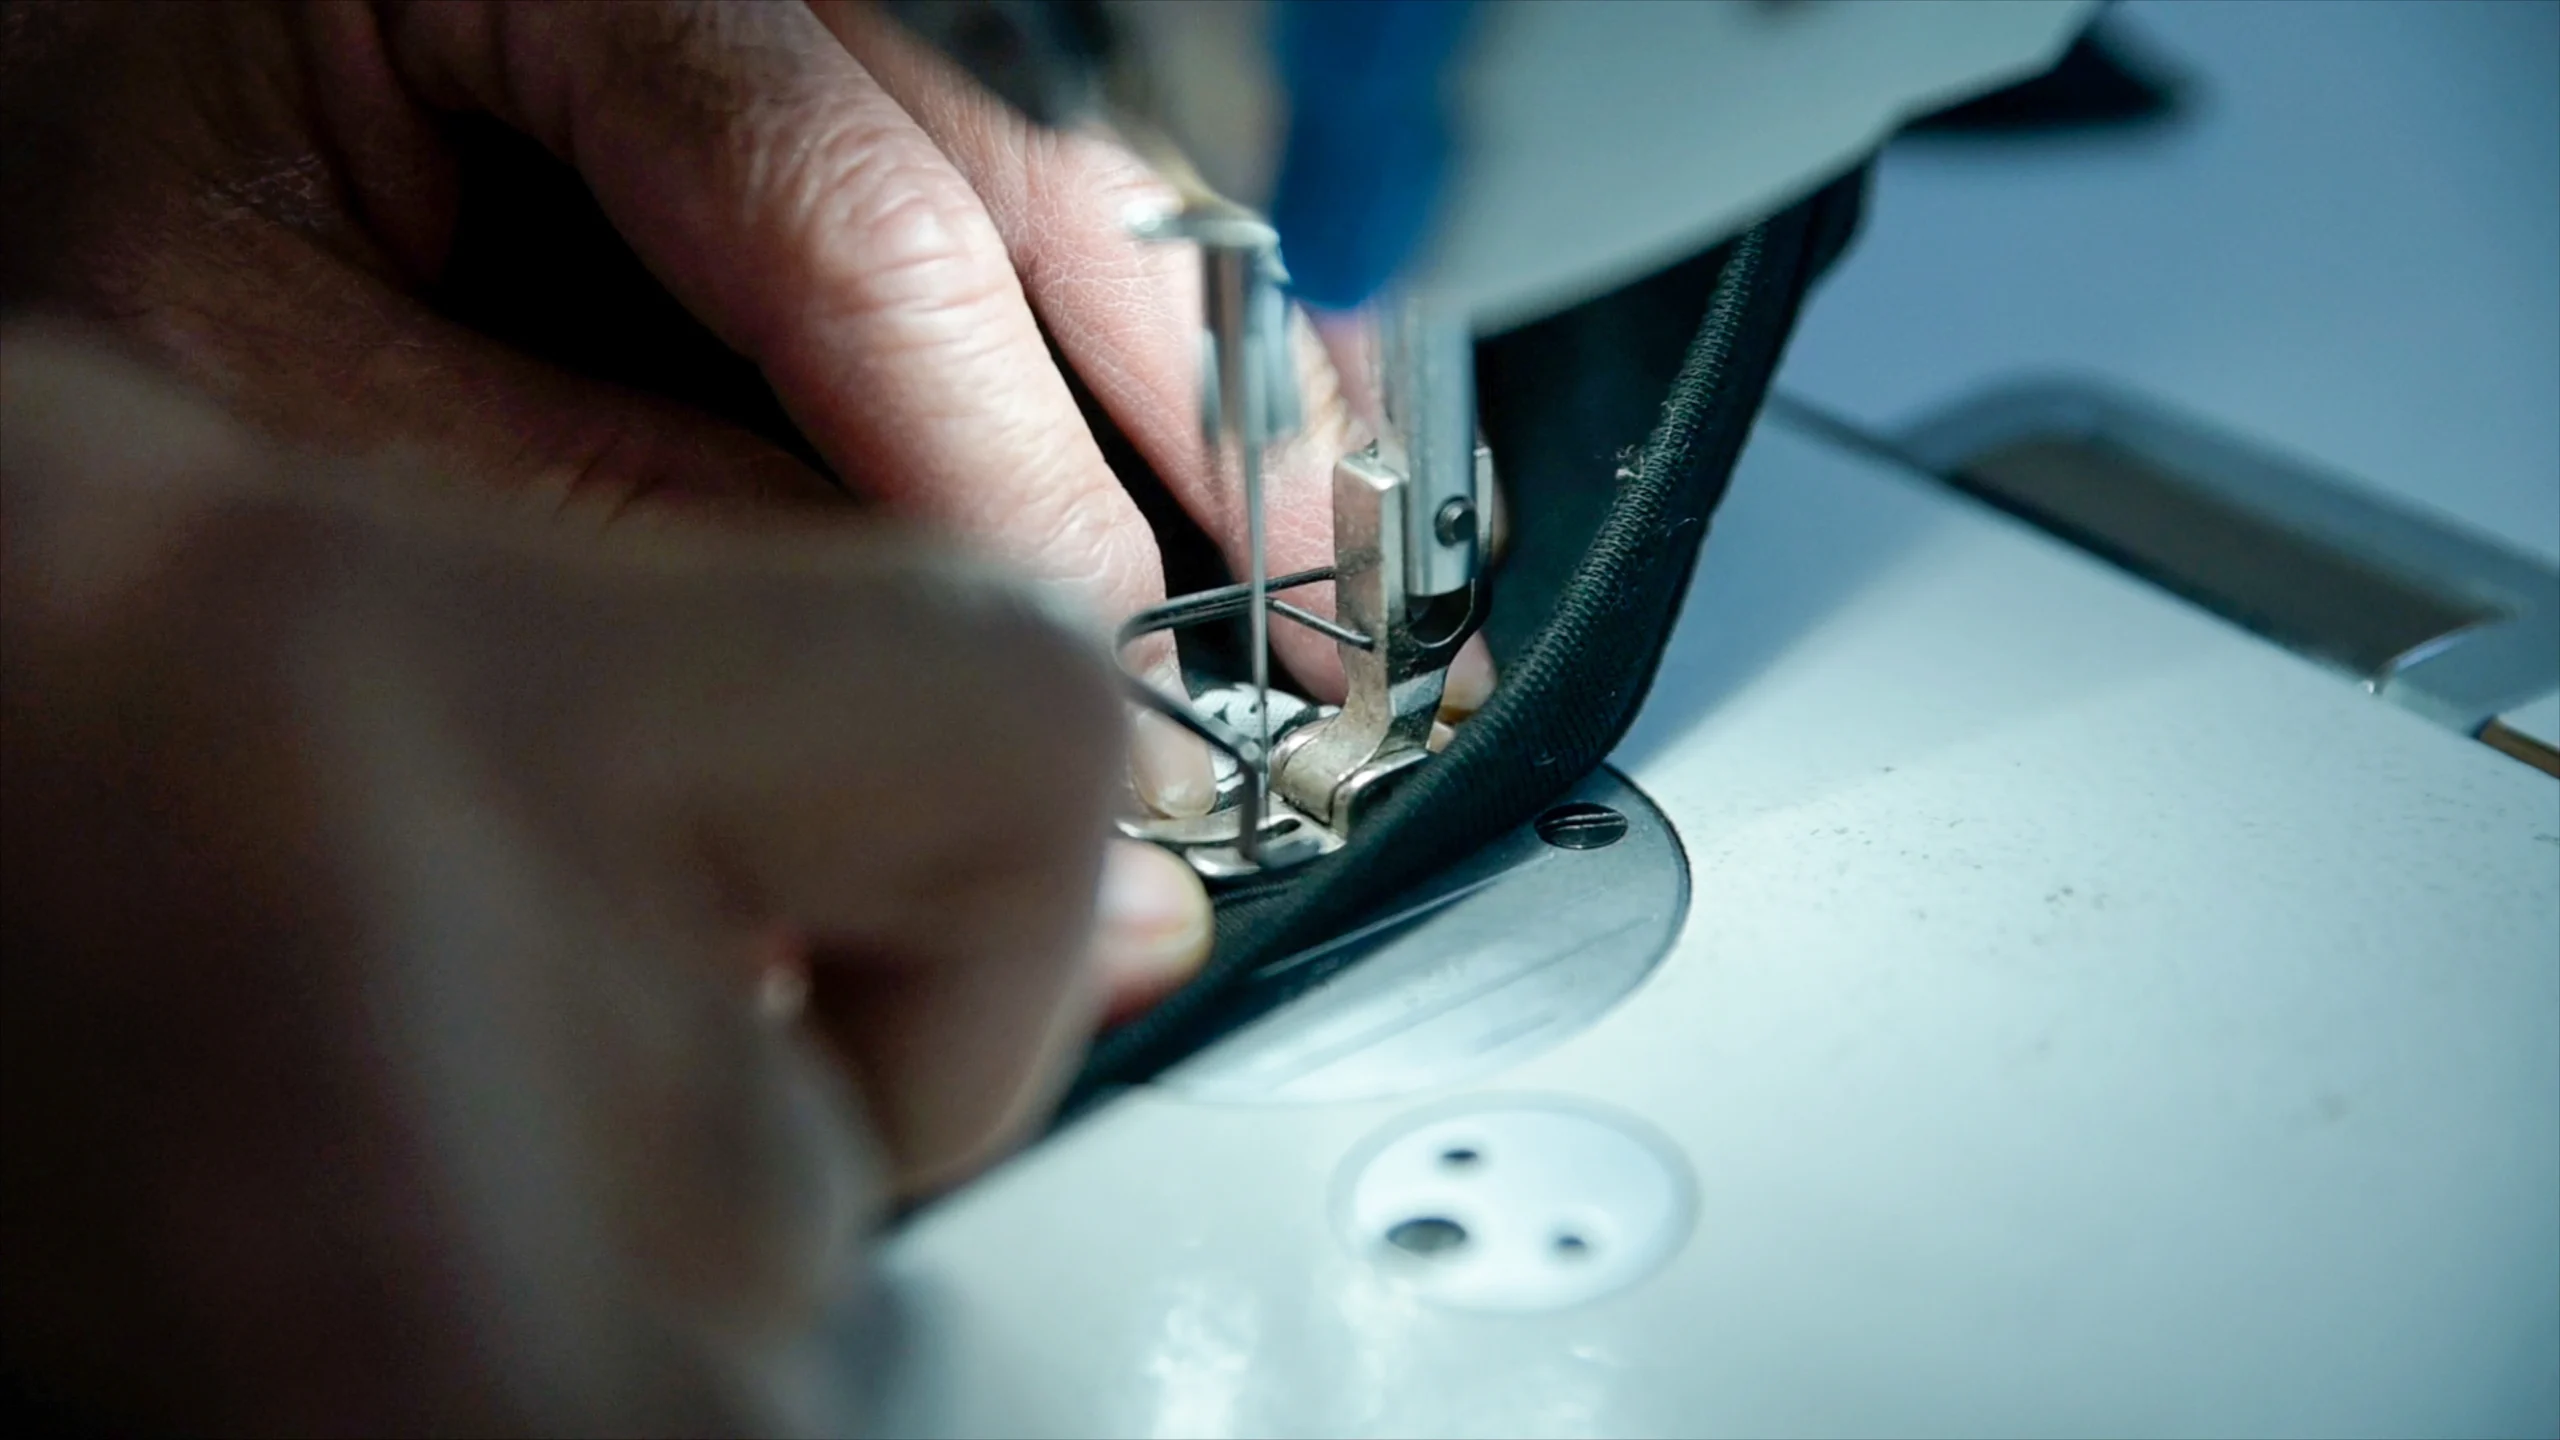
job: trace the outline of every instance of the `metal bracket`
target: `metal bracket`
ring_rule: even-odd
[[[1258,737],[1201,711],[1189,699],[1165,694],[1134,674],[1123,677],[1135,702],[1179,725],[1232,762],[1243,778],[1234,802],[1197,817],[1130,816],[1117,822],[1121,834],[1165,846],[1183,856],[1205,880],[1230,882],[1293,867],[1341,847],[1345,838],[1267,791],[1268,773]],[[1143,611],[1123,625],[1117,640],[1122,649],[1144,635],[1232,618],[1251,612],[1257,590],[1248,582],[1197,593]],[[1329,567],[1280,576],[1261,587],[1260,596],[1269,612],[1333,636],[1348,650],[1373,645],[1374,640],[1272,597],[1273,593],[1331,580],[1335,572]],[[1258,733],[1270,708],[1268,690],[1249,691],[1245,703]],[[1258,845],[1245,844],[1246,824],[1256,824]],[[1301,724],[1329,713],[1309,707]]]
[[[1346,677],[1345,703],[1289,716],[1274,733],[1268,793],[1260,810],[1260,855],[1250,854],[1242,842],[1250,806],[1241,802],[1198,817],[1130,817],[1120,822],[1121,833],[1181,852],[1206,879],[1232,881],[1297,865],[1338,848],[1402,779],[1426,760],[1449,661],[1480,620],[1480,580],[1448,596],[1414,600],[1405,591],[1405,478],[1382,462],[1374,447],[1339,460],[1334,477],[1335,566],[1277,577],[1263,589],[1268,612],[1334,638]],[[1232,760],[1254,785],[1258,738],[1132,676],[1132,695]],[[1135,616],[1119,633],[1123,647],[1147,634],[1248,614],[1255,588],[1240,583],[1184,597]],[[1330,621],[1270,594],[1330,580],[1335,590],[1336,618]]]
[[[1346,834],[1393,789],[1399,778],[1426,759],[1450,659],[1474,626],[1478,583],[1471,580],[1450,597],[1415,602],[1408,584],[1408,515],[1402,492],[1411,480],[1385,464],[1374,447],[1338,460],[1333,475],[1336,613],[1340,623],[1372,640],[1366,646],[1339,644],[1347,695],[1339,712],[1295,731],[1274,749],[1274,781],[1278,796],[1329,828]]]
[[[1298,865],[1344,844],[1352,828],[1427,757],[1448,665],[1478,622],[1488,463],[1473,433],[1472,361],[1468,330],[1411,303],[1398,306],[1380,379],[1387,410],[1387,443],[1340,459],[1334,470],[1335,566],[1273,580],[1266,574],[1262,451],[1300,426],[1283,272],[1269,225],[1234,207],[1203,199],[1138,227],[1140,238],[1195,243],[1202,257],[1204,335],[1201,427],[1212,456],[1235,455],[1247,523],[1248,574],[1244,583],[1156,606],[1122,629],[1122,645],[1145,634],[1239,614],[1248,618],[1252,694],[1239,724],[1211,720],[1189,704],[1132,678],[1136,698],[1232,759],[1240,780],[1231,804],[1202,817],[1126,819],[1121,832],[1176,849],[1207,879],[1232,880]],[[1339,647],[1348,684],[1344,705],[1277,733],[1269,677],[1268,621],[1274,615],[1329,635]],[[1337,619],[1331,621],[1274,597],[1274,593],[1322,579],[1335,582]]]

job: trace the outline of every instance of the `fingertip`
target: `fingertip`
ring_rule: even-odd
[[[1105,997],[1105,1020],[1123,1019],[1164,997],[1197,973],[1211,949],[1213,911],[1204,886],[1190,866],[1170,852],[1142,841],[1114,840],[1106,852],[1097,901],[1092,957]]]
[[[1474,714],[1490,699],[1498,679],[1495,663],[1481,634],[1467,640],[1448,668],[1439,712],[1444,718],[1459,720]]]
[[[1130,733],[1129,780],[1140,801],[1160,816],[1183,817],[1206,815],[1214,806],[1217,791],[1214,763],[1208,745],[1164,716],[1143,709],[1138,711]],[[1146,684],[1169,699],[1189,700],[1189,691],[1170,645],[1163,646],[1145,670]]]
[[[1214,803],[1216,791],[1213,762],[1207,745],[1161,715],[1142,711],[1134,723],[1132,737],[1131,778],[1141,800],[1158,814],[1176,817],[1207,815]]]

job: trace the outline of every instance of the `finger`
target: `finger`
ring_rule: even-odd
[[[1185,861],[1156,846],[1132,840],[1114,840],[1106,854],[1094,938],[1094,963],[1103,994],[1103,1019],[1108,1023],[1131,1017],[1163,998],[1196,973],[1211,948],[1212,909],[1200,878]]]
[[[451,164],[424,113],[391,82],[367,6],[333,5],[288,12],[276,7],[187,7],[95,25],[111,50],[80,68],[62,123],[86,162],[17,198],[52,221],[22,257],[44,277],[22,299],[104,319],[141,355],[173,371],[254,427],[294,445],[357,458],[403,451],[437,476],[503,483],[541,504],[610,512],[634,499],[842,500],[827,484],[768,444],[685,408],[565,374],[435,316],[402,287],[436,265],[452,220]],[[253,105],[232,94],[244,85],[261,88]]]
[[[1198,417],[1200,299],[1197,254],[1190,246],[1139,243],[1127,231],[1134,212],[1169,209],[1174,194],[1124,147],[1097,135],[1039,131],[870,7],[822,3],[817,13],[934,139],[980,195],[1033,303],[1066,358],[1191,514],[1220,545],[1238,575],[1246,569],[1246,531],[1239,478],[1212,461],[1201,439]],[[1265,467],[1268,561],[1272,574],[1324,565],[1331,561],[1331,471],[1335,458],[1368,438],[1355,426],[1325,348],[1301,318],[1292,334],[1306,419],[1302,433],[1275,449]],[[1283,621],[1272,632],[1283,662],[1322,699],[1341,697],[1340,665],[1333,641]],[[1332,599],[1322,586],[1290,598],[1329,616]]]
[[[391,51],[403,74],[430,103],[484,109],[532,134],[575,166],[619,230],[681,302],[760,367],[803,430],[850,481],[919,515],[975,536],[1118,616],[1159,599],[1162,581],[1151,538],[1101,457],[1046,349],[999,238],[966,182],[908,117],[802,7],[700,2],[645,7],[520,5],[410,7],[390,24]]]
[[[531,132],[576,165],[638,252],[687,305],[760,366],[803,428],[853,484],[995,547],[1117,618],[1162,598],[1161,571],[1151,533],[1101,457],[1044,345],[1000,242],[966,183],[898,106],[798,6],[419,8],[394,25],[393,52],[424,94],[483,107]],[[1139,730],[1135,777],[1152,804],[1170,814],[1204,811],[1213,792],[1205,750],[1157,726]],[[1131,652],[1141,669],[1168,665],[1170,642],[1152,637]]]
[[[416,504],[421,490],[310,483],[296,523],[319,531],[280,552],[334,587],[310,606],[331,649],[314,669],[348,677],[346,755],[399,755],[423,729],[471,747],[480,808],[520,817],[563,891],[598,896],[615,932],[686,936],[721,960],[746,1005],[751,954],[778,931],[816,960],[813,1010],[854,1075],[899,1184],[935,1185],[981,1164],[1038,1116],[1094,1018],[1087,941],[1123,732],[1107,657],[1053,602],[1004,573],[876,529],[824,535],[624,526],[572,544],[548,524],[494,522],[484,509]],[[293,567],[263,562],[241,572],[282,587]]]
[[[546,629],[539,586],[518,585],[511,617],[452,613],[502,555],[358,506],[344,477],[281,477],[277,459],[212,410],[60,341],[18,330],[0,341],[0,491],[6,494],[6,1005],[10,1182],[9,1326],[34,1374],[71,1381],[66,1401],[145,1429],[330,1430],[834,1429],[800,1354],[814,1312],[838,1301],[877,1180],[855,1145],[839,1082],[753,1018],[674,927],[631,927],[595,854],[564,844],[536,800],[558,774],[487,763],[528,727],[475,732],[415,666],[468,651],[481,671],[541,660],[510,621]],[[175,1355],[140,1391],[111,1385],[99,1357]],[[477,646],[436,632],[456,618],[479,632]]]
[[[1490,699],[1497,680],[1496,668],[1482,634],[1469,637],[1447,668],[1439,711],[1441,719],[1462,720],[1472,715]]]
[[[265,435],[299,448],[363,461],[396,461],[416,479],[464,484],[510,495],[530,513],[559,513],[597,523],[666,506],[740,514],[775,509],[803,518],[810,509],[843,513],[843,495],[793,457],[759,437],[683,405],[564,371],[443,318],[374,276],[311,252],[280,227],[241,225],[221,236],[218,254],[183,254],[163,269],[148,307],[114,327],[144,357],[161,363]]]
[[[1171,194],[1128,150],[1100,137],[1039,131],[876,15],[857,6],[821,8],[852,50],[918,117],[980,190],[1059,346],[1241,574],[1247,559],[1240,485],[1207,458],[1196,421],[1198,294],[1196,256],[1186,248],[1141,244],[1127,234],[1130,207],[1166,203]],[[1332,461],[1375,435],[1374,325],[1357,316],[1314,322],[1298,314],[1291,335],[1308,424],[1271,454],[1265,476],[1269,569],[1277,574],[1331,563]],[[1283,621],[1271,633],[1283,662],[1318,698],[1341,699],[1342,669],[1335,641]],[[1482,637],[1471,637],[1450,666],[1442,710],[1454,720],[1474,714],[1491,695],[1497,670]],[[1322,615],[1333,615],[1330,591],[1318,586],[1289,598]],[[1489,508],[1497,528],[1506,522],[1498,491]]]
[[[850,519],[841,494],[798,461],[759,437],[677,404],[567,373],[445,320],[358,271],[328,265],[310,269],[285,297],[234,294],[219,272],[184,283],[194,312],[219,321],[158,352],[267,434],[332,454],[397,459],[405,472],[428,484],[457,479],[510,494],[531,514],[559,517],[575,529],[720,518],[731,524],[776,528],[810,518]],[[1203,814],[1215,795],[1208,751],[1186,733],[1141,729],[1134,751],[1140,790],[1164,814]],[[1157,650],[1157,683],[1179,685],[1169,646],[1131,647],[1142,664]],[[296,343],[275,344],[280,330]]]
[[[1139,800],[1166,817],[1205,815],[1215,806],[1216,790],[1214,762],[1206,744],[1164,717],[1141,708],[1132,715],[1131,780]],[[1179,663],[1166,644],[1144,679],[1161,693],[1178,697],[1187,693]]]
[[[564,813],[604,851],[606,873],[634,877],[624,905],[744,956],[779,931],[808,956],[811,1014],[851,1071],[900,1189],[935,1188],[973,1170],[1018,1139],[1045,1109],[1095,1018],[1087,939],[1124,733],[1103,650],[1032,591],[995,570],[887,536],[678,548],[668,533],[626,528],[572,560],[548,557],[528,575],[478,559],[474,593],[442,600],[456,644],[451,673],[474,677],[475,731],[524,737],[523,771],[583,777]],[[504,626],[524,654],[488,667],[467,637]]]

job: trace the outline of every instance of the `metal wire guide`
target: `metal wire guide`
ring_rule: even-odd
[[[1448,665],[1480,619],[1489,457],[1476,438],[1470,337],[1464,324],[1407,299],[1393,303],[1383,324],[1379,384],[1387,423],[1378,443],[1337,461],[1332,480],[1335,564],[1274,579],[1267,574],[1262,466],[1266,448],[1298,430],[1301,416],[1276,234],[1247,211],[1215,201],[1197,201],[1140,229],[1146,239],[1193,242],[1201,252],[1204,328],[1201,416],[1209,453],[1237,467],[1246,514],[1248,573],[1243,583],[1173,600],[1133,618],[1120,633],[1123,646],[1145,635],[1244,615],[1251,677],[1242,695],[1176,698],[1131,677],[1140,702],[1190,731],[1233,762],[1239,783],[1205,816],[1124,819],[1123,832],[1176,849],[1208,880],[1231,881],[1288,868],[1339,847],[1399,779],[1426,760]],[[1339,645],[1347,686],[1341,706],[1312,707],[1271,689],[1268,628],[1274,615],[1329,635]],[[1276,594],[1329,581],[1337,615],[1330,621]]]

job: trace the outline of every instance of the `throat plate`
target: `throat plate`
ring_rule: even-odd
[[[1659,963],[1679,931],[1689,897],[1687,864],[1668,822],[1646,797],[1614,772],[1604,768],[1544,813],[1332,942],[1276,960],[1241,984],[1240,1012],[1257,1016],[1163,1075],[1155,1083],[1181,1095],[1224,1102],[1325,1102],[1397,1095],[1495,1073],[1567,1038],[1605,1013]]]

